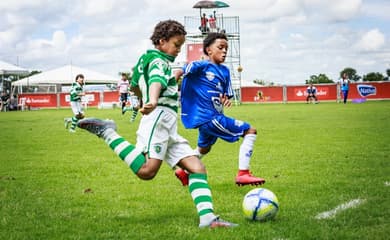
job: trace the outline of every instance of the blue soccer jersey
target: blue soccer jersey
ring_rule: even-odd
[[[227,98],[232,98],[234,93],[232,88],[229,69],[225,65],[211,63],[210,61],[195,61],[183,67],[184,73],[181,89],[181,103],[182,111],[181,118],[183,123],[186,128],[196,128],[202,124],[213,119],[217,115],[223,114],[223,106],[220,100],[220,94],[226,94]]]

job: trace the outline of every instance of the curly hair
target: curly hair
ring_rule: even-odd
[[[227,42],[228,40],[227,36],[223,33],[219,33],[213,32],[211,34],[210,32],[204,40],[203,43],[203,51],[206,56],[208,55],[208,54],[206,49],[218,39],[225,39]]]
[[[184,35],[184,37],[187,33],[185,30],[184,26],[180,23],[174,20],[164,20],[166,21],[161,21],[155,26],[154,31],[151,37],[150,38],[155,46],[159,45],[159,42],[161,39],[168,40],[172,37],[178,35]]]

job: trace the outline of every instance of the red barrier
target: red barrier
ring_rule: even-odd
[[[53,107],[53,108],[57,107],[57,94],[43,94],[45,93],[39,94],[34,94],[19,94],[18,97],[18,104],[28,108],[30,108]]]
[[[337,86],[336,84],[333,84],[329,85],[314,85],[317,89],[317,97],[319,101],[324,100],[336,100],[337,98]],[[304,86],[287,86],[287,101],[306,101],[307,95],[307,85],[302,85]]]
[[[98,105],[100,101],[100,92],[87,92],[86,91],[85,96],[82,97],[82,102],[88,105],[89,106],[98,106]],[[70,105],[70,94],[68,93],[60,93],[60,107],[69,107]]]
[[[282,102],[283,100],[283,87],[279,86],[275,87],[242,87],[241,90],[241,101],[244,102]]]
[[[348,99],[352,100],[355,99],[367,98],[368,99],[389,99],[390,97],[390,82],[365,82],[363,83],[351,83],[350,85],[350,89],[348,95]]]
[[[119,95],[118,91],[112,91],[110,92],[104,92],[103,97],[103,102],[119,102]]]

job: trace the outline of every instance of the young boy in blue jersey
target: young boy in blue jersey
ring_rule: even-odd
[[[179,166],[189,172],[189,191],[197,210],[199,218],[199,227],[217,228],[222,227],[234,227],[238,225],[223,220],[214,213],[211,191],[209,186],[205,167],[196,155],[186,139],[179,135],[177,131],[178,91],[178,86],[170,65],[178,55],[185,40],[186,31],[181,23],[173,20],[167,20],[157,24],[150,39],[155,47],[141,56],[135,68],[131,84],[133,92],[139,97],[141,106],[139,111],[143,114],[137,131],[137,144],[131,144],[118,134],[115,122],[108,120],[102,120],[94,118],[85,119],[78,122],[78,126],[104,139],[107,144],[130,168],[142,180],[152,180],[158,172],[164,161],[171,167]],[[172,188],[171,193],[175,193]]]
[[[228,50],[228,40],[226,35],[222,33],[211,33],[204,39],[203,46],[203,52],[208,56],[209,60],[195,61],[190,63],[176,73],[177,79],[184,73],[181,89],[181,101],[182,111],[181,118],[183,123],[186,128],[197,128],[199,132],[197,152],[200,158],[209,152],[213,144],[220,138],[228,142],[237,142],[241,136],[243,139],[239,153],[239,170],[235,179],[236,185],[259,185],[265,183],[264,179],[253,176],[249,170],[253,148],[257,135],[257,131],[246,122],[225,116],[222,108],[231,106],[231,99],[234,95],[231,83],[229,70],[226,66],[222,64],[225,60]],[[177,169],[175,173],[185,187],[188,183],[188,176],[187,172],[181,169]]]

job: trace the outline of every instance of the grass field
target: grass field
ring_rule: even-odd
[[[252,222],[244,218],[241,209],[242,197],[254,186],[236,187],[233,180],[237,170],[238,143],[230,144],[219,140],[213,150],[204,160],[209,173],[209,182],[213,191],[215,210],[222,218],[241,224],[235,229],[198,229],[198,218],[187,188],[181,186],[174,176],[173,171],[164,165],[155,179],[148,181],[139,180],[100,139],[80,129],[73,135],[64,129],[63,118],[71,115],[70,109],[0,113],[0,132],[2,141],[0,148],[0,239],[189,239],[386,239],[390,237],[390,101],[343,105],[334,103],[300,104],[243,105],[226,110],[227,115],[247,121],[257,128],[259,135],[254,152],[251,168],[254,174],[266,178],[267,182],[264,186],[276,194],[280,203],[280,210],[275,220],[266,223]],[[133,143],[139,117],[133,125],[128,121],[130,115],[122,116],[119,110],[107,110],[87,109],[86,116],[115,119],[121,135]],[[197,131],[187,130],[180,126],[180,133],[190,141],[192,146],[196,145]],[[363,201],[359,206],[343,210],[336,207],[355,199]],[[332,218],[319,220],[315,218],[318,214],[333,209],[337,214]]]

